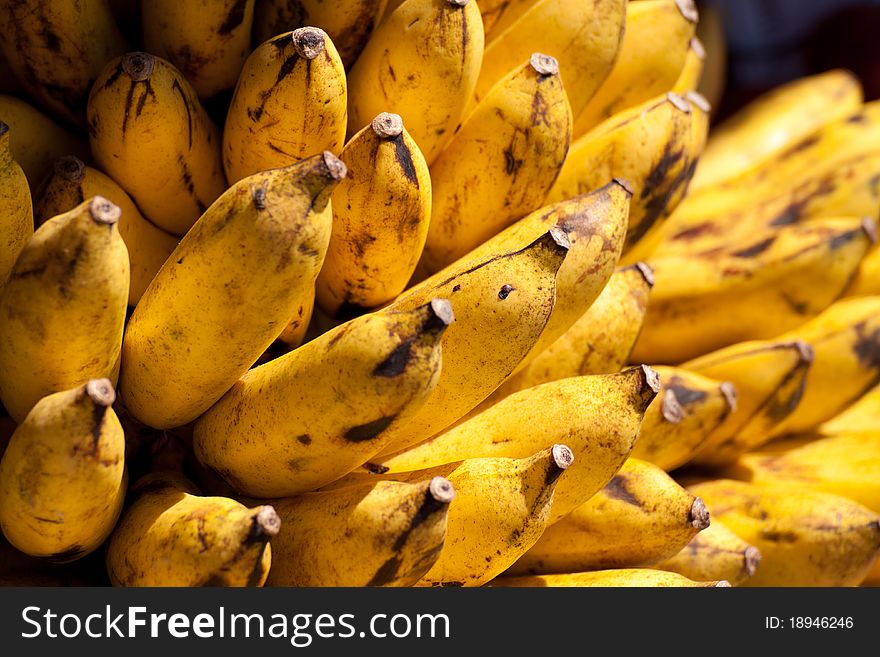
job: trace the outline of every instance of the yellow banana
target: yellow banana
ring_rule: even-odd
[[[694,92],[699,88],[701,78],[706,58],[706,52],[704,46],[696,35],[690,41],[687,54],[681,71],[675,83],[672,88],[672,91],[679,94],[684,94],[689,91]]]
[[[575,114],[574,131],[575,138],[583,135],[606,119],[617,113],[640,104],[673,88],[685,64],[690,42],[694,36],[698,15],[693,0],[647,0],[627,3],[625,31],[617,58],[612,69],[581,112]]]
[[[264,42],[275,36],[296,28],[312,25],[319,27],[327,33],[337,48],[341,59],[346,68],[350,67],[358,56],[385,12],[387,0],[347,0],[343,2],[327,2],[323,0],[261,0],[257,5],[255,17],[254,33],[258,42]]]
[[[200,497],[190,482],[175,474],[155,472],[139,480],[132,489],[132,500],[113,533],[107,548],[107,567],[112,585],[145,587],[160,586],[182,587],[187,586],[262,586],[269,572],[271,561],[270,539],[278,533],[281,522],[273,507],[266,505],[249,508],[227,497]]]
[[[18,256],[33,233],[34,224],[31,195],[28,181],[22,169],[13,157],[10,145],[10,127],[0,119],[0,236],[0,290],[1,292],[12,270]]]
[[[278,337],[278,340],[288,348],[293,349],[301,345],[306,339],[314,313],[315,295],[314,290],[307,290],[304,295],[296,313]]]
[[[628,459],[615,476],[598,492],[546,530],[538,541],[507,571],[510,575],[560,573],[653,565],[679,552],[695,536],[709,525],[709,514],[701,499],[690,494],[658,467],[636,459]]]
[[[875,560],[871,569],[861,583],[860,586],[876,587],[880,587],[880,555]]]
[[[349,93],[348,133],[353,134],[365,126],[379,113],[384,111],[398,113],[430,165],[450,138],[462,118],[467,103],[473,94],[483,55],[484,43],[483,27],[477,3],[466,0],[405,0],[375,31],[348,75]]]
[[[121,214],[119,208],[103,198],[97,196],[46,222],[36,231],[21,252],[0,298],[0,399],[11,416],[19,423],[43,396],[78,386],[93,378],[108,378],[115,383],[118,374],[121,343],[129,290],[129,263],[125,245],[115,226]]]
[[[657,367],[656,371],[660,378],[661,390],[657,397],[647,409],[632,456],[654,464],[668,472],[687,463],[710,436],[736,408],[736,388],[730,381],[720,382],[681,368]]]
[[[574,118],[579,115],[611,71],[618,54],[624,34],[626,0],[597,0],[593,2],[582,2],[578,0],[541,0],[533,3],[520,2],[502,17],[493,29],[491,39],[487,38],[485,52],[475,92],[475,100],[480,101],[485,98],[494,85],[536,50],[557,58],[562,79]]]
[[[478,246],[518,219],[540,207],[563,165],[569,147],[571,127],[571,112],[560,78],[558,65],[555,58],[535,52],[529,60],[499,81],[469,115],[430,167],[433,189],[432,211],[426,242],[419,269],[428,274],[433,274]]]
[[[479,4],[487,43],[496,35],[501,33],[510,25],[517,21],[520,17],[541,0],[481,0]]]
[[[189,231],[147,289],[126,327],[120,383],[121,396],[128,410],[141,421],[158,429],[190,423],[219,399],[265,351],[296,312],[304,295],[311,294],[330,236],[332,220],[329,199],[334,185],[346,175],[345,165],[328,151],[284,168],[269,170],[241,180],[224,193]]]
[[[835,435],[843,433],[862,432],[880,432],[880,384],[869,390],[851,405],[836,416],[825,422],[816,431],[823,435]]]
[[[855,586],[863,580],[880,548],[880,517],[868,509],[843,497],[799,488],[794,495],[787,486],[757,485],[722,479],[691,486],[691,491],[704,499],[713,517],[720,520],[739,537],[757,548],[761,554],[761,564],[753,576],[744,582],[744,586]]]
[[[46,2],[42,0],[23,0],[12,2],[4,2],[0,11],[0,31],[4,36],[0,44],[7,61],[19,82],[42,106],[69,122],[81,126],[85,125],[86,102],[93,83],[107,62],[125,52],[126,44],[113,19],[107,0],[82,0],[78,2]]]
[[[340,155],[348,169],[348,175],[332,194],[333,232],[316,288],[318,304],[328,315],[346,317],[360,310],[377,307],[393,299],[403,291],[414,271],[427,237],[432,203],[432,180],[423,156],[396,114],[382,113],[348,142]]]
[[[326,150],[339,155],[344,143],[346,126],[346,81],[342,63],[331,40],[319,28],[305,27],[278,36],[260,45],[247,59],[240,75],[227,115],[223,137],[223,164],[228,181],[232,183],[264,170],[284,166]]]
[[[880,294],[880,249],[876,246],[869,251],[867,256],[863,259],[855,276],[850,286],[847,291],[847,296],[854,296],[875,295]]]
[[[56,161],[53,172],[44,184],[42,194],[36,206],[36,215],[38,222],[43,222],[76,206],[84,199],[99,195],[120,207],[121,213],[117,226],[128,252],[130,264],[130,284],[128,302],[131,307],[137,304],[147,287],[178,244],[179,238],[162,230],[144,218],[126,192],[114,181],[96,169],[87,166],[75,156],[63,156]]]
[[[862,101],[862,90],[858,79],[851,73],[841,68],[816,75],[801,78],[780,86],[761,96],[714,129],[712,139],[707,146],[693,179],[692,190],[696,191],[736,177],[763,164],[790,146],[797,143],[825,125],[849,115],[857,110]]]
[[[724,580],[716,581],[696,581],[672,572],[643,568],[604,570],[589,572],[500,578],[492,582],[491,586],[506,587],[670,587],[729,587],[730,583]]]
[[[774,232],[755,235],[747,247],[691,256],[655,257],[649,262],[655,273],[655,283],[643,328],[631,357],[638,362],[676,363],[740,341],[768,338],[791,329],[816,315],[843,293],[875,237],[876,227],[872,220],[842,218],[817,220],[805,224],[784,227]]]
[[[164,60],[146,53],[134,52],[109,62],[93,86],[88,105],[89,136],[92,152],[98,165],[129,193],[145,217],[167,232],[182,236],[199,217],[226,189],[220,154],[220,136],[189,84],[177,69]]]
[[[169,61],[183,74],[200,98],[209,98],[217,93],[234,87],[245,60],[249,54],[254,12],[254,0],[202,0],[182,2],[175,0],[144,0],[141,4],[144,46],[147,51]]]
[[[76,388],[48,395],[38,402],[14,433],[0,463],[0,527],[10,543],[27,554],[64,562],[76,560],[98,548],[111,533],[123,505],[127,484],[124,459],[125,441],[122,428],[111,406],[116,398],[111,382],[106,379],[94,379]]]
[[[620,468],[633,448],[645,410],[657,393],[656,373],[645,366],[614,374],[574,377],[548,383],[515,393],[491,407],[427,441],[391,457],[367,464],[365,469],[375,472],[402,472],[432,467],[462,459],[498,457],[523,458],[533,453],[549,442],[565,440],[576,457],[564,479],[557,486],[548,522],[555,522],[583,503],[607,483]]]
[[[24,171],[31,186],[35,189],[51,171],[55,160],[62,155],[74,155],[86,159],[90,157],[89,146],[80,136],[69,131],[22,100],[8,95],[0,95],[0,120],[10,126],[9,136],[12,155]]]
[[[193,441],[195,454],[201,462],[241,493],[262,497],[290,496],[317,488],[345,475],[383,448],[397,427],[406,426],[431,394],[440,375],[440,338],[453,320],[450,302],[437,299],[410,311],[387,310],[359,317],[326,333],[298,349],[254,369],[241,378],[224,397],[195,423]]]
[[[674,572],[696,581],[726,580],[736,587],[754,575],[760,565],[761,555],[759,550],[740,538],[717,520],[713,518],[710,526],[698,533],[685,548],[672,557],[656,565],[658,569]]]
[[[380,586],[405,587],[414,585],[434,565],[444,545],[449,507],[455,496],[453,485],[441,476],[428,480],[410,483],[383,481],[331,491],[310,493],[273,502],[281,520],[281,530],[272,542],[274,560],[267,586]]]

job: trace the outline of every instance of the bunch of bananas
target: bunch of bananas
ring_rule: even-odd
[[[843,70],[797,81],[760,99],[709,134],[710,106],[697,90],[705,58],[692,0],[232,0],[124,3],[0,1],[0,400],[6,413],[0,420],[0,583],[9,585],[242,586],[599,586],[856,585],[867,579],[880,549],[880,326],[880,248],[873,246],[880,203],[880,103],[864,104],[858,82]]]

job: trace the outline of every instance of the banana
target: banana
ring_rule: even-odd
[[[315,294],[315,290],[306,290],[303,297],[297,312],[278,337],[278,339],[286,347],[293,349],[299,346],[306,340],[308,331],[314,314]]]
[[[200,497],[192,484],[179,475],[168,473],[153,473],[139,480],[132,489],[132,501],[125,511],[112,535],[107,548],[107,567],[112,585],[144,587],[228,586],[233,587],[262,586],[267,577],[271,562],[270,539],[278,533],[281,522],[273,507],[266,505],[249,508],[227,497]]]
[[[446,536],[448,512],[456,493],[450,481],[439,476],[428,480],[410,483],[383,481],[326,492],[307,493],[298,497],[274,501],[274,505],[281,519],[281,530],[272,542],[274,560],[267,586],[378,586],[411,587],[428,572],[441,553]]]
[[[262,43],[275,36],[299,27],[314,25],[324,30],[333,41],[346,68],[350,68],[367,42],[386,10],[387,0],[346,0],[342,2],[325,2],[325,0],[261,0],[258,4],[255,17],[254,33],[257,40]]]
[[[856,296],[875,295],[880,294],[880,248],[875,246],[862,261],[856,274],[851,284],[846,293],[849,296]]]
[[[532,54],[527,63],[518,67],[496,84],[469,115],[431,166],[430,173],[433,186],[432,210],[426,243],[419,266],[421,273],[433,274],[478,246],[517,220],[540,207],[563,165],[570,143],[571,113],[560,79],[558,64],[554,58],[537,52]]]
[[[730,583],[724,580],[716,581],[695,581],[676,573],[645,568],[604,570],[590,572],[513,577],[502,577],[492,582],[491,586],[504,587],[652,587],[729,587]]]
[[[690,494],[659,468],[649,463],[630,458],[626,461],[618,473],[599,491],[565,517],[546,529],[540,539],[506,572],[511,575],[563,573],[653,565],[678,553],[701,531],[709,526],[709,514],[701,499]]]
[[[406,426],[435,389],[440,373],[440,338],[453,320],[450,302],[438,298],[410,311],[386,310],[360,317],[329,331],[300,348],[247,372],[194,426],[193,444],[197,459],[240,492],[259,497],[282,497],[312,490],[340,478],[382,449],[397,427]]]
[[[501,399],[517,391],[548,382],[580,375],[609,374],[620,371],[628,358],[642,325],[653,281],[653,273],[645,263],[637,264],[617,269],[593,304],[565,333],[511,377],[493,394],[493,398]]]
[[[707,146],[693,179],[692,189],[696,191],[736,177],[760,166],[792,145],[799,142],[827,124],[845,117],[858,110],[862,102],[862,89],[856,76],[842,68],[804,77],[780,86],[761,96],[714,129],[712,139]]]
[[[349,73],[348,133],[353,135],[372,120],[378,113],[386,111],[398,113],[430,166],[450,138],[462,118],[467,103],[473,94],[483,57],[484,37],[482,22],[477,4],[468,0],[406,0],[376,29]]]
[[[740,538],[713,517],[710,526],[698,533],[685,548],[672,557],[656,565],[655,568],[676,573],[696,581],[725,580],[736,587],[754,575],[760,565],[761,555],[759,550]]]
[[[691,39],[694,37],[698,14],[693,0],[647,0],[627,3],[625,31],[614,66],[581,112],[575,114],[573,133],[576,137],[583,135],[606,119],[621,111],[636,106],[673,88],[684,67]]]
[[[332,198],[333,231],[325,260],[316,284],[317,303],[327,315],[345,317],[363,309],[378,307],[392,300],[402,292],[414,271],[427,237],[432,205],[432,181],[424,158],[397,114],[382,113],[348,142],[340,155],[348,168],[348,177],[334,190]]]
[[[68,122],[81,127],[85,125],[84,117],[89,91],[105,64],[126,51],[126,44],[113,19],[107,0],[82,0],[78,2],[47,2],[39,0],[4,1],[0,10],[0,31],[4,36],[0,44],[6,59],[19,82],[39,104]]]
[[[876,385],[866,392],[850,406],[837,415],[818,427],[817,432],[822,435],[835,435],[843,433],[862,432],[880,432],[880,385]]]
[[[156,428],[168,428],[189,423],[214,404],[271,344],[302,303],[301,298],[312,291],[330,236],[332,220],[329,198],[334,185],[346,175],[345,165],[328,151],[289,166],[256,174],[236,183],[209,208],[179,244],[145,292],[126,328],[119,390],[126,406],[137,419]]]
[[[736,388],[730,381],[720,382],[681,368],[656,367],[662,385],[660,393],[647,409],[632,456],[654,464],[667,472],[686,464],[712,434],[736,408]]]
[[[366,464],[366,469],[373,472],[402,472],[427,468],[463,459],[478,458],[525,458],[549,442],[564,440],[576,457],[564,479],[558,482],[548,522],[555,522],[583,503],[607,483],[620,468],[633,448],[645,410],[657,393],[657,376],[651,369],[643,366],[614,374],[574,377],[548,383],[515,393],[491,407],[431,439],[394,456]]]
[[[803,341],[770,340],[744,342],[706,355],[683,364],[683,369],[700,374],[714,380],[732,382],[737,392],[737,406],[705,439],[691,461],[699,465],[714,466],[732,461],[740,454],[766,443],[773,428],[796,409],[802,397],[807,374],[813,359],[813,349]]]
[[[876,587],[880,587],[880,557],[877,557],[871,569],[861,583],[860,586]]]
[[[284,166],[326,150],[339,155],[345,139],[347,94],[344,68],[332,41],[321,29],[305,27],[278,36],[260,45],[248,58],[242,70],[227,114],[223,136],[223,165],[229,182],[233,183],[263,170]]]
[[[791,329],[818,314],[843,293],[875,237],[876,226],[871,219],[839,218],[812,221],[806,224],[783,227],[774,232],[754,235],[750,244],[696,257],[676,256],[651,258],[650,264],[655,274],[655,283],[643,328],[631,357],[638,362],[676,363],[740,341],[768,338]]]
[[[0,462],[0,527],[10,543],[25,553],[63,563],[78,559],[98,548],[111,533],[122,508],[127,484],[124,459],[125,441],[122,428],[111,407],[116,398],[111,382],[106,379],[94,379],[76,388],[48,395],[39,401],[16,430]]]
[[[706,52],[704,46],[696,35],[690,41],[684,64],[678,78],[672,88],[672,91],[679,94],[684,94],[688,92],[694,92],[698,90],[706,58]]]
[[[128,305],[135,306],[152,280],[178,244],[179,238],[162,230],[144,218],[126,192],[110,178],[94,168],[88,167],[80,159],[73,156],[64,156],[56,160],[53,172],[45,183],[41,196],[36,207],[37,222],[44,222],[52,217],[72,209],[84,199],[99,195],[120,207],[121,213],[117,226],[128,252],[130,264],[130,281]]]
[[[0,119],[10,126],[9,136],[12,155],[24,171],[31,186],[35,189],[51,171],[55,160],[60,156],[72,154],[84,159],[90,158],[89,146],[80,136],[69,131],[22,100],[8,95],[0,95]]]
[[[0,119],[0,235],[0,292],[1,292],[14,266],[16,259],[33,233],[34,224],[31,195],[27,177],[13,156],[10,145],[10,127]]]
[[[199,217],[226,189],[220,153],[220,136],[191,87],[179,71],[163,59],[141,52],[133,52],[109,62],[93,86],[88,105],[89,138],[93,155],[99,167],[129,193],[145,217],[167,232],[183,236]]]
[[[141,4],[141,15],[145,50],[169,61],[184,75],[200,98],[209,98],[220,92],[234,87],[245,60],[249,53],[254,14],[254,0],[202,0],[183,2],[176,0],[144,0]]]
[[[115,383],[118,374],[121,344],[129,289],[129,262],[125,245],[115,226],[121,214],[119,208],[102,197],[97,196],[44,223],[24,246],[0,298],[0,399],[12,418],[20,423],[41,397],[78,386],[93,378],[108,378]]]
[[[517,21],[520,17],[541,0],[481,0],[479,6],[484,28],[487,43],[496,35],[501,33],[510,25]]]
[[[574,118],[580,114],[612,70],[623,40],[626,9],[626,0],[597,0],[593,2],[582,2],[578,0],[541,0],[533,3],[520,2],[501,17],[494,27],[491,38],[487,38],[485,51],[476,86],[474,99],[477,103],[484,99],[496,83],[528,57],[532,51],[540,51],[557,59],[562,79]]]
[[[756,547],[761,553],[761,563],[754,575],[744,582],[744,586],[855,586],[863,580],[880,548],[880,517],[868,509],[843,497],[800,488],[795,495],[787,486],[757,485],[722,479],[691,486],[691,491],[704,499],[713,517],[720,520],[743,540]]]

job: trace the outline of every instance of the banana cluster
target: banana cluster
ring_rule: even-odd
[[[108,0],[56,3],[21,0],[0,7],[0,170],[0,581],[4,585],[232,586],[849,586],[879,578],[874,562],[880,550],[880,294],[876,218],[880,213],[880,104],[864,103],[858,81],[842,70],[800,80],[762,97],[709,134],[711,106],[698,91],[707,54],[696,35],[698,15],[692,0],[381,0],[221,0],[212,3],[142,0],[139,16]]]

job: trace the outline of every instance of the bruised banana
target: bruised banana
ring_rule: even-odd
[[[154,473],[144,477],[133,486],[131,493],[132,499],[113,533],[107,548],[107,566],[111,582],[115,586],[146,587],[159,586],[176,587],[209,586],[250,587],[263,585],[269,572],[271,561],[270,539],[278,533],[281,522],[273,507],[266,505],[249,508],[229,498],[199,496],[191,483],[179,475],[168,473]]]
[[[144,0],[141,4],[144,46],[147,51],[167,60],[184,75],[200,98],[209,98],[219,92],[233,88],[250,49],[255,0],[201,0],[182,2],[178,0]]]
[[[521,65],[497,83],[469,115],[430,167],[433,195],[431,217],[419,269],[427,274],[433,274],[480,245],[516,220],[540,207],[563,165],[569,148],[571,129],[571,112],[560,78],[558,65],[555,58],[535,52],[525,65]]]
[[[548,383],[515,393],[480,413],[427,441],[388,458],[367,464],[366,469],[375,472],[402,472],[432,467],[462,459],[498,457],[524,458],[548,443],[564,440],[575,456],[574,462],[556,488],[549,522],[555,522],[583,503],[610,480],[632,451],[645,410],[657,394],[657,374],[643,366],[614,374],[574,377]]]
[[[226,189],[220,153],[220,135],[189,84],[178,70],[164,60],[147,53],[133,52],[109,62],[93,86],[88,105],[89,138],[93,155],[99,167],[129,193],[145,217],[167,232],[182,236]]]
[[[310,493],[272,502],[281,519],[281,531],[272,541],[274,562],[267,581],[268,586],[359,586],[410,587],[428,572],[440,555],[446,537],[448,512],[456,493],[449,480],[439,477],[413,483],[382,481],[330,491]]]
[[[657,397],[647,409],[632,456],[654,464],[668,472],[687,463],[712,433],[736,408],[736,389],[730,381],[720,382],[685,369],[659,366],[655,368],[660,379],[661,390]]]
[[[684,489],[657,466],[635,459],[629,459],[605,487],[546,530],[534,546],[506,572],[511,575],[531,574],[568,573],[613,568],[622,568],[653,565],[679,552],[702,530],[709,526],[709,513],[701,500]]]
[[[512,577],[502,577],[492,582],[492,587],[604,587],[729,587],[730,583],[725,580],[715,581],[695,581],[673,572],[643,568],[634,569],[615,569],[578,573]]]
[[[880,385],[875,385],[851,405],[833,418],[825,422],[817,428],[817,432],[823,435],[835,435],[843,433],[864,432],[875,432],[880,433]]]
[[[178,244],[179,238],[162,230],[144,218],[126,192],[114,181],[96,169],[87,166],[75,156],[63,156],[56,161],[53,172],[46,182],[36,209],[37,221],[43,222],[76,206],[82,199],[100,195],[120,207],[121,215],[117,224],[119,232],[127,248],[130,264],[130,281],[128,305],[135,306],[152,280]]]
[[[475,91],[475,99],[478,103],[485,98],[494,85],[536,50],[556,58],[573,116],[577,117],[609,74],[617,57],[624,34],[626,0],[598,0],[589,3],[578,0],[541,0],[528,6],[521,1],[518,8],[511,7],[496,27],[490,38],[487,34],[485,51]]]
[[[0,290],[1,292],[14,266],[16,259],[34,232],[34,223],[30,188],[25,173],[13,157],[10,146],[10,127],[0,119],[0,236]]]
[[[684,64],[678,78],[672,88],[672,91],[679,94],[684,94],[690,91],[697,91],[699,86],[706,59],[706,52],[704,46],[696,35],[690,41]]]
[[[704,499],[713,516],[761,553],[761,564],[753,576],[743,582],[743,586],[855,586],[863,580],[880,548],[880,516],[861,505],[840,496],[798,488],[796,495],[787,486],[759,485],[721,479],[692,486],[690,490]]]
[[[374,32],[348,75],[349,94],[348,133],[352,135],[365,126],[381,111],[398,113],[430,165],[453,134],[474,91],[483,55],[484,43],[483,27],[477,3],[466,0],[406,0]]]
[[[696,535],[685,548],[672,557],[654,566],[658,569],[677,573],[695,581],[726,580],[733,586],[738,586],[754,575],[760,565],[761,555],[759,550],[734,534],[719,521],[713,518],[711,524]]]
[[[115,384],[119,369],[121,345],[129,291],[129,259],[125,245],[116,227],[120,214],[119,208],[102,197],[97,196],[43,224],[22,249],[0,298],[0,399],[13,419],[20,423],[39,400],[50,393],[71,389],[93,378],[108,378]]]
[[[78,2],[47,2],[39,0],[24,0],[13,2],[5,2],[0,13],[0,31],[4,36],[0,43],[7,62],[20,83],[41,105],[68,122],[80,126],[85,126],[84,117],[89,91],[107,61],[126,52],[126,44],[113,19],[107,0],[82,0]]]
[[[289,166],[258,173],[235,184],[216,201],[185,236],[146,291],[126,327],[120,389],[126,407],[137,419],[155,428],[169,428],[189,423],[215,403],[256,361],[296,313],[304,295],[311,295],[330,236],[332,219],[329,201],[333,186],[346,175],[345,165],[328,151]]]
[[[326,257],[316,283],[317,304],[331,317],[346,317],[364,309],[375,308],[392,300],[404,290],[415,269],[427,237],[432,205],[432,180],[423,156],[398,115],[383,112],[347,143],[340,157],[347,164],[348,175],[334,190],[332,197],[333,229]]]
[[[127,485],[124,460],[125,439],[121,425],[111,407],[116,397],[112,385],[108,379],[94,379],[76,388],[48,395],[38,402],[14,433],[0,463],[0,526],[7,539],[17,548],[25,553],[59,562],[75,561],[98,548],[111,533],[122,508]]]
[[[223,136],[223,165],[229,182],[233,183],[263,170],[284,166],[326,150],[338,155],[344,146],[346,125],[346,83],[343,65],[332,42],[322,30],[312,27],[304,27],[275,37],[256,48],[244,64],[227,114]]]
[[[241,493],[259,497],[277,497],[294,495],[315,489],[345,475],[383,448],[400,425],[405,427],[431,395],[441,373],[441,337],[454,319],[449,301],[435,299],[411,310],[385,310],[358,318],[329,331],[296,350],[249,371],[222,398],[195,423],[193,437],[194,452],[199,461]]]

